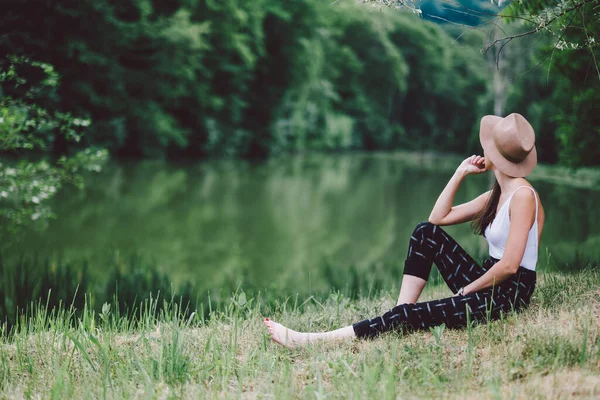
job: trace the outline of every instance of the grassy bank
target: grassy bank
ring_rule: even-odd
[[[463,330],[436,329],[407,335],[389,334],[373,341],[353,341],[335,344],[322,344],[299,350],[284,349],[269,341],[262,324],[265,315],[299,330],[321,330],[334,328],[380,313],[393,305],[397,292],[353,301],[333,292],[326,301],[291,298],[266,303],[260,296],[250,299],[240,292],[224,307],[205,319],[201,313],[183,317],[175,302],[146,301],[135,316],[124,317],[107,305],[100,314],[86,309],[76,318],[69,306],[49,311],[42,305],[3,336],[0,357],[0,388],[5,397],[62,398],[180,398],[248,397],[273,398],[526,398],[599,397],[600,391],[600,269],[585,269],[574,274],[540,273],[531,306],[520,315],[508,315],[501,320]],[[448,289],[442,286],[430,286],[423,295],[427,299],[448,295]]]

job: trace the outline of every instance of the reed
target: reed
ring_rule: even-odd
[[[434,328],[428,331],[385,334],[375,340],[313,345],[304,349],[290,350],[279,347],[268,339],[262,321],[266,315],[298,330],[327,330],[380,313],[393,305],[398,292],[390,291],[351,299],[339,290],[322,299],[312,296],[291,296],[272,299],[260,292],[252,295],[239,288],[227,300],[216,303],[206,296],[207,313],[195,309],[176,295],[168,297],[155,294],[137,302],[127,313],[122,310],[117,295],[98,309],[90,305],[90,296],[82,294],[83,303],[80,309],[74,302],[51,305],[51,294],[31,305],[0,338],[0,389],[5,397],[66,398],[366,398],[394,399],[399,398],[558,398],[576,395],[586,399],[600,396],[600,292],[600,269],[587,267],[572,273],[541,272],[531,306],[519,314],[510,313],[493,322],[471,325],[466,329]],[[427,285],[424,297],[428,299],[449,295],[448,289],[442,284]]]

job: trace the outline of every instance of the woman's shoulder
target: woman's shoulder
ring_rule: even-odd
[[[514,190],[512,196],[516,201],[521,202],[530,202],[533,204],[534,202],[537,198],[537,192],[532,186],[526,185],[528,186],[524,185]],[[522,190],[523,187],[527,187],[534,190]]]
[[[514,190],[511,196],[511,203],[509,208],[519,207],[520,208],[530,209],[534,212],[537,208],[541,208],[541,200],[538,195],[537,191],[529,182],[525,181],[526,184],[520,185]],[[521,189],[524,187],[531,189],[529,190]]]
[[[528,181],[524,178],[517,178],[518,180],[514,190],[513,189],[513,194],[518,195],[516,194],[521,192],[526,194],[524,195],[519,195],[522,196],[528,197],[531,195],[535,194],[536,198],[538,194],[538,193],[535,187]],[[519,190],[523,187],[527,187],[534,190]]]
[[[545,221],[545,211],[541,200],[536,189],[529,182],[522,178],[522,182],[514,192],[512,203],[510,207],[511,209],[515,207],[514,204],[521,210],[527,210],[526,212],[535,213],[537,210],[538,218],[537,220],[538,224],[538,240],[543,229]],[[528,187],[534,190],[522,190],[519,188],[524,186]]]

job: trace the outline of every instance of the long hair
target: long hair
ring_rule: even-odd
[[[500,185],[495,178],[491,194],[488,199],[484,208],[474,218],[471,223],[471,227],[475,234],[481,235],[485,236],[485,230],[488,225],[492,222],[495,216],[501,192]]]

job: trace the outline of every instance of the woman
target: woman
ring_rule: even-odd
[[[399,298],[396,306],[381,316],[365,320],[334,331],[319,333],[303,333],[294,331],[266,318],[265,323],[273,340],[287,347],[294,347],[317,341],[328,341],[349,338],[371,338],[385,331],[425,329],[445,323],[447,327],[463,327],[470,319],[479,321],[498,318],[502,312],[517,311],[528,305],[535,286],[538,247],[545,218],[545,214],[536,192],[524,177],[533,170],[537,162],[534,130],[524,117],[516,113],[503,118],[495,116],[484,116],[481,121],[479,134],[485,157],[472,155],[461,163],[437,200],[427,222],[418,224],[411,236]],[[450,236],[440,226],[462,223],[470,220],[475,233],[484,235],[489,245],[489,256],[481,266]],[[492,170],[496,178],[493,189],[464,204],[452,206],[454,196],[461,182],[467,175],[483,173]],[[429,275],[432,263],[436,264],[443,278],[455,295],[447,298],[417,303]]]

